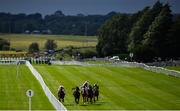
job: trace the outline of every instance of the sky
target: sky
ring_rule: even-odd
[[[27,13],[25,14],[35,13],[37,12],[42,14],[44,15],[49,14],[53,14],[55,11],[60,10],[66,15],[75,15],[81,13],[86,15],[97,14],[102,14],[100,15],[106,14],[112,11],[114,11],[124,13],[134,13],[142,9],[146,6],[151,6],[158,0],[0,0],[0,12],[9,12],[14,14],[21,13]],[[169,2],[170,5],[173,13],[180,13],[180,0],[159,0],[163,3]]]

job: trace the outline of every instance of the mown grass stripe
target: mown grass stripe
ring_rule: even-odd
[[[158,88],[154,87],[150,84],[146,83],[145,81],[142,83],[141,82],[143,81],[135,78],[136,79],[132,80],[134,78],[130,78],[131,80],[131,81],[142,84],[144,84],[146,84],[144,85],[148,87],[142,87],[144,86],[139,87],[137,86],[138,89],[142,91],[138,91],[141,92],[145,93],[144,97],[150,100],[151,100],[152,97],[156,98],[156,101],[152,102],[155,103],[161,106],[168,106],[165,104],[168,104],[168,102],[164,103],[166,102],[159,102],[162,101],[169,101],[165,98],[161,98],[164,97],[168,96],[170,98],[174,99],[174,100],[178,97],[174,95],[163,91]],[[154,92],[154,95],[151,95],[147,89],[151,90],[151,92]],[[147,96],[148,95],[150,96]],[[162,104],[164,105],[161,105]]]
[[[129,99],[130,99],[133,104],[136,104],[137,102],[142,103],[146,103],[148,105],[155,106],[157,107],[158,105],[151,102],[146,98],[140,98],[136,95],[137,94],[133,92],[132,94],[132,91],[134,91],[134,89],[138,88],[137,86],[139,85],[133,85],[135,84],[139,84],[137,81],[133,80],[130,78],[123,76],[121,77],[121,81],[118,77],[117,79],[118,75],[116,75],[118,73],[110,71],[108,68],[104,68],[103,66],[104,71],[106,72],[105,75],[109,75],[106,73],[111,73],[111,74],[116,76],[107,76],[107,78],[109,78],[115,82],[117,84],[118,84],[118,86],[119,91],[123,93],[122,95],[127,95]],[[126,83],[128,83],[128,79],[130,82],[130,80],[133,82],[127,85],[119,85],[119,84]],[[138,107],[141,109],[145,108],[146,107],[148,106],[141,106],[141,105],[140,103]],[[121,95],[120,92],[119,95]],[[130,86],[132,85],[133,87]],[[131,87],[128,87],[129,86]],[[134,87],[136,88],[133,88]]]

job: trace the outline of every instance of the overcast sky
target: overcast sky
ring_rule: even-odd
[[[137,12],[137,11],[142,9],[146,6],[151,6],[158,0],[0,0],[0,12],[20,13],[25,13],[29,14],[30,13],[34,13],[38,12],[44,15],[47,14],[51,14],[58,10],[61,10],[64,14],[69,15],[75,15],[79,13],[86,14],[84,15],[91,14],[106,14],[112,11],[120,12],[125,13],[132,13]],[[180,13],[180,0],[160,0],[161,2],[165,3],[168,1],[171,6],[173,13]]]

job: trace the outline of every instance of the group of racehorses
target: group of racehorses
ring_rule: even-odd
[[[75,88],[72,88],[73,92],[74,99],[76,104],[79,104],[80,96],[81,94],[82,96],[82,100],[84,104],[88,102],[89,104],[89,102],[92,103],[97,101],[99,96],[99,88],[98,84],[94,84],[93,86],[91,85],[86,81],[81,87],[76,86]],[[60,86],[58,90],[58,97],[60,102],[64,102],[65,94],[65,90],[63,86]]]

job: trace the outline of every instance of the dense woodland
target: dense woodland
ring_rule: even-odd
[[[88,15],[78,14],[74,16],[64,15],[62,11],[57,11],[53,14],[44,16],[44,17],[39,13],[31,14],[27,15],[22,13],[22,14],[1,13],[0,14],[0,33],[49,33],[48,31],[53,34],[63,34],[82,35],[96,35],[96,32],[99,27],[108,19],[112,17],[112,16],[116,14],[116,12],[111,12],[106,15]]]
[[[162,60],[165,60],[173,58],[174,59],[178,59],[179,56],[180,58],[180,17],[179,15],[175,16],[173,16],[169,5],[167,4],[163,4],[158,1],[152,6],[154,7],[146,7],[142,10],[130,16],[126,14],[118,14],[114,16],[110,19],[105,22],[101,27],[98,32],[98,40],[97,51],[100,57],[101,56],[107,56],[118,55],[123,56],[129,54],[130,52],[134,54],[134,59],[137,61],[142,61],[146,62],[149,61],[153,61],[153,59],[161,57]]]

